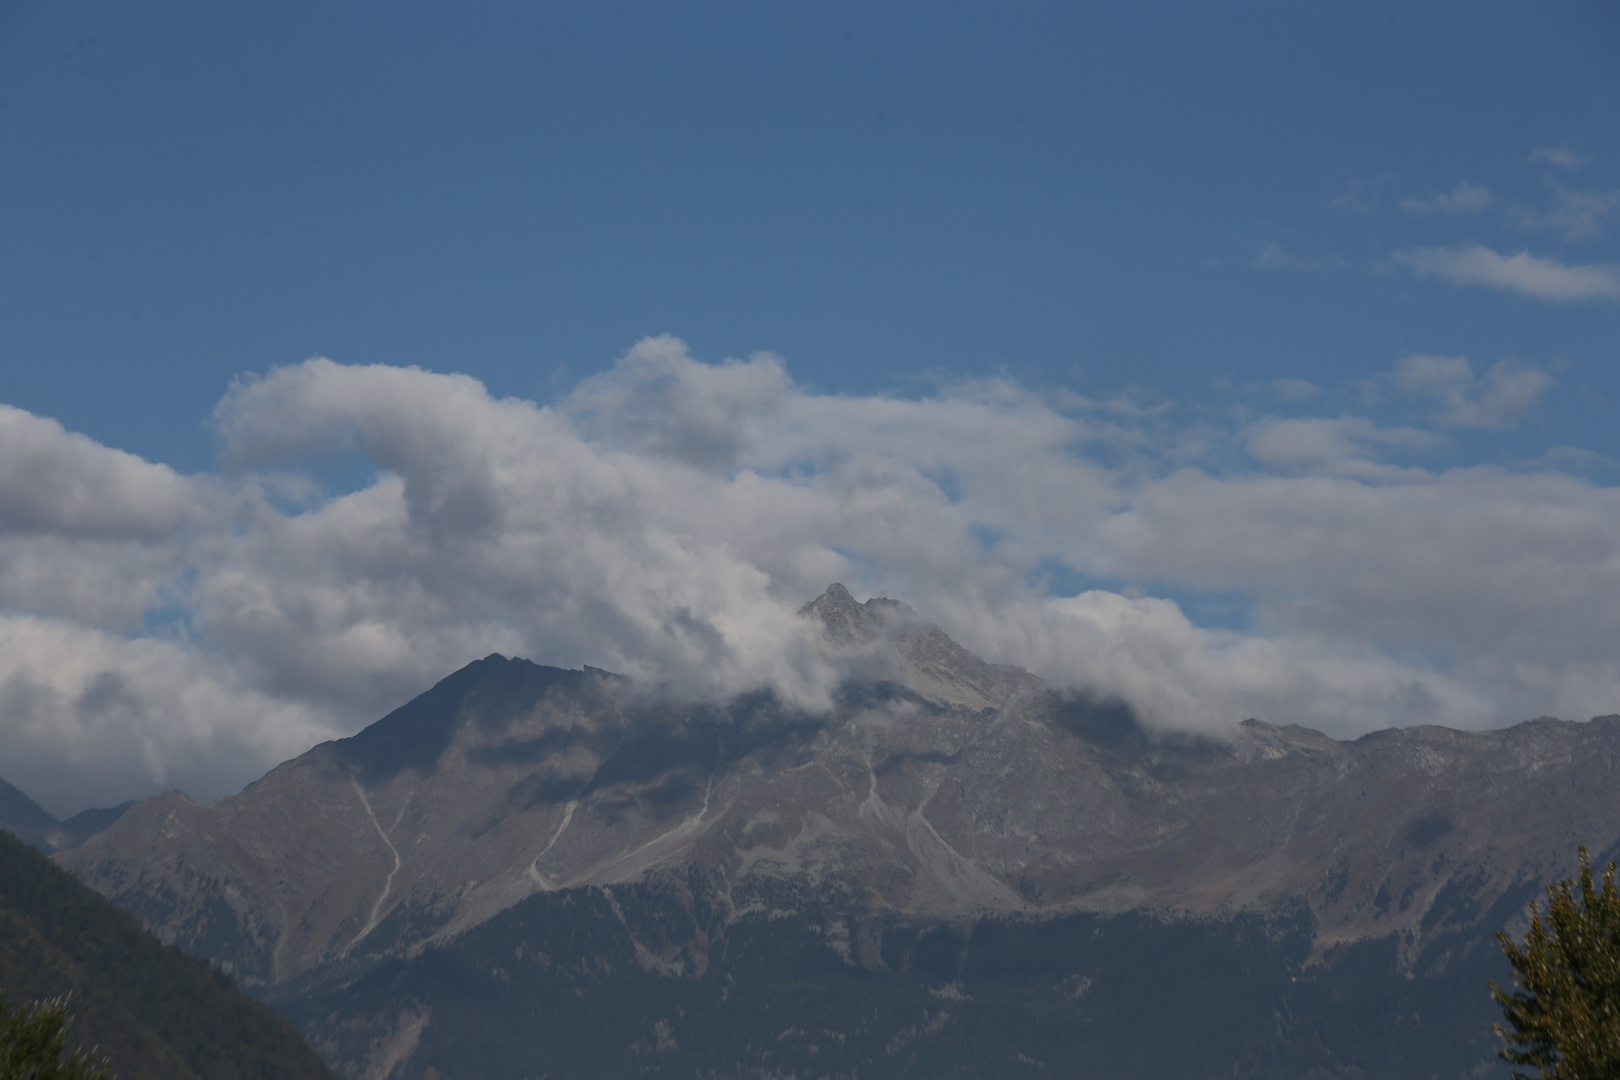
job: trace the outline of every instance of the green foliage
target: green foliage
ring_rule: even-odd
[[[0,992],[13,1001],[49,1000],[71,994],[76,1018],[64,1044],[70,1049],[95,1043],[115,1064],[119,1080],[329,1080],[332,1076],[288,1022],[233,988],[229,979],[174,947],[163,945],[136,921],[11,834],[0,831]]]
[[[1492,996],[1502,1008],[1506,1024],[1494,1026],[1507,1045],[1499,1056],[1515,1065],[1536,1067],[1542,1080],[1595,1080],[1620,1076],[1620,891],[1615,887],[1616,864],[1611,861],[1596,885],[1586,847],[1579,848],[1579,877],[1549,885],[1546,913],[1530,903],[1531,926],[1521,946],[1504,934],[1497,935],[1512,967],[1516,989],[1512,994],[1491,983]],[[1529,1073],[1514,1073],[1515,1077],[1528,1078]]]
[[[93,1054],[78,1052],[65,1056],[68,1020],[66,999],[60,998],[36,1004],[32,1009],[10,1006],[0,997],[0,1080],[106,1080],[108,1074],[103,1066],[95,1062]]]

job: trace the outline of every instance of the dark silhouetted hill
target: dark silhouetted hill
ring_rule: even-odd
[[[18,1004],[70,994],[71,1042],[107,1057],[118,1080],[330,1080],[332,1075],[291,1025],[266,1006],[236,991],[227,978],[146,932],[134,918],[107,902],[11,833],[0,831],[0,994]]]
[[[61,822],[9,782],[0,777],[0,828],[11,832],[35,848],[48,853],[71,849],[114,823],[135,801],[128,801],[115,807],[87,809]]]

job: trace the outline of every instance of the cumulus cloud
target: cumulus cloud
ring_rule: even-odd
[[[1545,372],[1508,360],[1502,360],[1488,368],[1482,377],[1477,377],[1467,357],[1446,357],[1420,354],[1406,357],[1398,362],[1393,372],[1394,383],[1404,392],[1415,397],[1430,399],[1439,405],[1438,422],[1448,426],[1485,429],[1510,427],[1539,402],[1551,379]]]
[[[1343,734],[1396,724],[1435,723],[1475,727],[1494,704],[1479,690],[1431,668],[1403,663],[1362,645],[1315,634],[1308,628],[1281,634],[1258,634],[1199,627],[1173,601],[1093,589],[1075,596],[1026,601],[995,609],[950,598],[943,606],[955,623],[971,628],[966,639],[987,655],[1014,656],[1055,682],[1127,700],[1150,723],[1167,728],[1217,734],[1229,730],[1234,717],[1261,716],[1280,722],[1296,722]],[[1124,537],[1142,521],[1121,519],[1109,531]]]
[[[150,464],[128,454],[101,447],[82,435],[66,432],[58,422],[0,404],[0,532],[47,534],[60,537],[153,539],[169,535],[192,508],[196,492],[166,466]]]
[[[1560,611],[1592,632],[1620,617],[1580,593],[1589,584],[1607,590],[1605,567],[1620,553],[1620,541],[1605,532],[1620,507],[1620,489],[1598,487],[1585,480],[1553,474],[1518,475],[1483,467],[1447,471],[1422,484],[1377,485],[1330,477],[1217,477],[1198,470],[1179,470],[1143,493],[1130,510],[1110,518],[1107,528],[1122,569],[1178,568],[1169,578],[1192,588],[1254,590],[1267,605],[1264,617],[1271,626],[1310,627],[1320,634],[1359,636],[1366,632],[1362,619],[1376,619],[1393,635],[1380,638],[1476,658],[1480,650],[1504,648],[1530,658],[1598,659],[1608,647],[1603,633],[1560,639],[1554,650],[1529,644]],[[1282,604],[1284,597],[1315,602]]]
[[[1360,477],[1371,480],[1419,479],[1429,475],[1424,470],[1403,468],[1383,463],[1377,459],[1390,449],[1424,449],[1436,443],[1434,435],[1408,427],[1383,428],[1365,417],[1343,416],[1335,418],[1285,418],[1269,417],[1255,423],[1249,430],[1248,451],[1252,459],[1276,471]]]
[[[1436,212],[1449,214],[1480,213],[1494,201],[1487,187],[1462,180],[1449,192],[1440,193],[1427,200],[1412,198],[1402,199],[1401,207],[1409,212],[1426,213]]]
[[[214,413],[226,467],[217,475],[182,477],[13,410],[5,419],[58,482],[41,493],[20,473],[0,486],[0,773],[64,813],[174,784],[203,797],[230,790],[319,739],[353,731],[465,662],[494,650],[568,667],[588,662],[703,697],[768,685],[808,709],[823,705],[840,675],[795,610],[835,579],[859,593],[903,597],[978,653],[1132,705],[1153,726],[1221,732],[1246,716],[1307,723],[1343,736],[1394,723],[1496,724],[1546,712],[1581,717],[1620,708],[1620,672],[1605,648],[1620,628],[1620,494],[1556,472],[1434,471],[1389,460],[1423,455],[1436,436],[1359,417],[1270,417],[1222,426],[1174,408],[1035,394],[1005,380],[955,384],[918,398],[814,394],[794,382],[778,356],[702,364],[675,338],[641,341],[616,365],[551,405],[491,396],[474,378],[313,360],[235,384]],[[1454,425],[1506,423],[1540,392],[1517,368],[1476,374],[1465,360],[1409,357],[1391,378]],[[297,478],[324,454],[363,454],[377,473],[356,490],[321,496]],[[1254,609],[1247,628],[1200,627],[1172,598],[1206,592],[1242,596]],[[1063,596],[1042,585],[1067,574],[1110,585]]]
[[[1419,247],[1393,252],[1391,261],[1421,276],[1438,278],[1455,285],[1488,287],[1558,303],[1592,300],[1620,300],[1620,266],[1605,264],[1567,265],[1554,259],[1535,256],[1526,252],[1504,255],[1480,245],[1459,248],[1437,247]]]
[[[3,775],[64,815],[92,804],[108,804],[167,785],[210,794],[253,778],[271,764],[341,733],[315,711],[252,687],[231,659],[210,655],[184,642],[153,636],[130,639],[69,620],[8,613],[0,616],[0,724],[4,725]]]

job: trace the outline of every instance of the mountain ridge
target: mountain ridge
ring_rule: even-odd
[[[1518,918],[1539,884],[1567,872],[1579,841],[1608,853],[1620,838],[1620,715],[1576,723],[1542,718],[1499,730],[1392,729],[1341,742],[1308,728],[1246,720],[1221,739],[1147,732],[1123,706],[1055,691],[1025,671],[983,663],[904,605],[878,597],[861,604],[836,584],[803,611],[826,627],[826,648],[857,672],[825,714],[796,709],[764,691],[713,704],[672,699],[597,669],[568,671],[492,654],[467,666],[364,730],[286,761],[236,795],[203,805],[172,793],[137,804],[110,829],[56,859],[158,932],[296,1011],[337,985],[442,962],[468,934],[531,910],[572,912],[570,897],[601,897],[622,922],[645,896],[651,925],[688,925],[689,939],[619,934],[594,922],[589,933],[645,977],[703,978],[715,942],[761,918],[793,920],[837,963],[878,971],[884,933],[933,933],[925,927],[1148,916],[1171,925],[1281,919],[1291,946],[1265,963],[1341,966],[1386,941],[1395,978],[1459,979],[1493,949],[1489,934]],[[305,1031],[362,1073],[384,1060],[304,1013]],[[431,1021],[401,1005],[366,1031],[399,1051]],[[710,897],[704,922],[680,913],[697,892]],[[430,993],[442,1012],[461,1008],[441,988]]]
[[[49,854],[77,846],[90,836],[108,827],[134,803],[132,799],[114,807],[86,809],[65,820],[59,820],[19,789],[0,777],[0,828],[9,831],[37,849]]]
[[[1616,717],[1581,725],[1535,721],[1489,733],[1413,727],[1341,742],[1307,729],[1246,721],[1228,741],[1147,734],[1119,709],[1062,696],[1020,670],[983,664],[892,601],[858,603],[836,584],[805,611],[824,620],[834,647],[881,645],[889,679],[853,687],[832,716],[795,712],[765,694],[719,706],[647,700],[607,673],[556,669],[493,655],[474,662],[354,736],[312,748],[231,797],[204,805],[170,795],[138,804],[121,823],[60,860],[188,948],[204,951],[223,918],[250,947],[226,962],[249,984],[269,984],[355,952],[402,901],[434,913],[437,937],[483,921],[534,892],[632,880],[670,859],[727,868],[729,874],[799,874],[842,883],[877,907],[923,915],[1074,910],[1116,911],[1149,906],[1205,915],[1303,896],[1322,920],[1319,948],[1399,929],[1423,937],[1421,918],[1461,862],[1478,863],[1482,888],[1498,894],[1529,868],[1544,875],[1560,864],[1511,837],[1503,812],[1480,807],[1461,825],[1459,778],[1549,769],[1611,773],[1620,747]],[[1620,836],[1620,816],[1603,806],[1566,808],[1590,835]],[[1387,867],[1339,847],[1360,831],[1367,850],[1404,853]],[[1516,843],[1523,847],[1510,874],[1481,856]],[[175,887],[187,873],[218,884],[218,896]],[[953,678],[939,677],[940,657],[958,664]]]

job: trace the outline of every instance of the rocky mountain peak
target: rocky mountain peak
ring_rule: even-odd
[[[916,610],[901,601],[885,597],[872,597],[863,603],[856,601],[844,585],[835,582],[828,587],[821,596],[803,606],[798,614],[820,621],[825,628],[829,640],[838,645],[858,644],[922,621]]]
[[[905,603],[885,597],[874,597],[859,603],[843,584],[834,582],[823,594],[800,609],[800,615],[821,621],[829,644],[846,658],[856,660],[858,672],[870,679],[897,683],[937,703],[977,710],[999,707],[1021,692],[1039,690],[1045,686],[1038,678],[1017,667],[988,664],[964,648]]]
[[[866,606],[858,602],[843,584],[834,582],[818,597],[803,606],[799,612],[800,616],[815,619],[824,626],[829,640],[838,645],[865,642],[876,636],[877,629]]]

